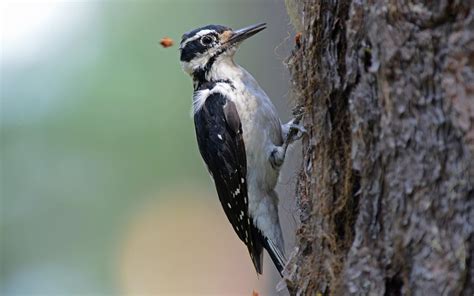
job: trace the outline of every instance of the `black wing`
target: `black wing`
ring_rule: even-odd
[[[202,107],[194,115],[195,128],[200,152],[214,180],[219,198],[226,215],[238,236],[247,246],[253,262],[258,273],[262,274],[262,246],[259,233],[254,226],[248,214],[247,171],[245,147],[242,135],[242,128],[239,116],[234,103],[218,92],[209,96]]]

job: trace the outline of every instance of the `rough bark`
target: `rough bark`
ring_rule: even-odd
[[[474,6],[472,1],[415,1],[379,0],[340,1],[288,0],[287,5],[294,26],[302,32],[301,44],[297,44],[288,62],[292,78],[295,97],[305,110],[303,122],[309,133],[303,141],[303,164],[297,187],[297,195],[300,223],[297,233],[297,245],[286,268],[286,281],[291,294],[306,295],[326,294],[391,295],[474,295],[474,97]]]

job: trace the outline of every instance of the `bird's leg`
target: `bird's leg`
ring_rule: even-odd
[[[286,154],[286,152],[290,144],[302,138],[304,134],[308,134],[306,130],[300,123],[303,115],[300,106],[294,109],[293,113],[295,117],[287,123],[282,126],[282,133],[284,140],[282,146],[275,146],[270,154],[270,161],[273,167],[279,167],[283,164]]]
[[[282,165],[284,161],[287,148],[288,147],[278,146],[274,146],[270,153],[269,159],[271,164],[274,169],[278,168]]]

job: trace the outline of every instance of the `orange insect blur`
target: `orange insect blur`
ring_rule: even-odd
[[[173,46],[173,41],[172,39],[168,37],[163,37],[165,38],[162,38],[160,42],[161,46],[164,46],[162,47],[167,48]]]

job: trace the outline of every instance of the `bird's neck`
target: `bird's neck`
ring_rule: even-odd
[[[221,58],[218,58],[213,61],[209,61],[204,67],[199,69],[193,73],[193,80],[195,91],[202,85],[206,83],[218,82],[227,81],[233,82],[239,79],[242,75],[242,68],[234,62],[231,57],[225,57]]]

